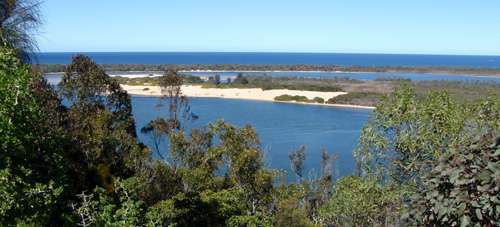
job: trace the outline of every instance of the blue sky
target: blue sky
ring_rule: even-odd
[[[406,1],[402,0],[347,0],[343,1],[329,0],[249,0],[245,1],[231,0],[140,0],[46,0],[42,8],[46,24],[39,39],[40,51],[47,52],[111,52],[116,51],[207,52],[314,52],[337,53],[387,53],[434,54],[500,55],[500,1],[496,0],[431,0]]]

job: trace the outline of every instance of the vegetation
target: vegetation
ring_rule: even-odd
[[[333,72],[357,72],[380,73],[431,73],[445,75],[453,75],[500,76],[500,68],[484,67],[445,66],[368,66],[354,65],[350,66],[342,65],[322,65],[300,64],[287,65],[287,64],[280,65],[266,64],[217,64],[213,65],[193,64],[183,65],[161,64],[156,65],[134,64],[104,64],[100,65],[107,71],[112,72],[142,71],[153,72],[160,72],[168,70],[191,71],[230,71],[234,72],[243,71],[310,71]],[[64,71],[65,64],[51,64],[47,65],[41,65],[42,73],[60,72]]]
[[[285,95],[277,96],[273,99],[276,101],[294,101],[299,102],[314,103],[318,103],[322,104],[324,103],[324,99],[319,97],[316,97],[311,100],[304,96],[297,96],[299,95],[292,96],[287,94],[283,94]]]
[[[40,1],[36,0],[2,0],[0,3],[0,46],[9,48],[15,51],[17,56],[22,62],[27,63],[31,60],[30,54],[37,50],[37,45],[35,36],[40,28],[43,24],[43,20],[40,11]]]
[[[369,92],[349,92],[349,93],[341,95],[328,99],[327,103],[330,104],[344,104],[355,105],[370,106],[374,106],[383,94],[379,93]]]
[[[453,223],[461,223],[462,226],[477,224],[484,226],[496,226],[500,224],[500,201],[498,198],[499,193],[500,171],[500,135],[497,130],[495,133],[487,134],[482,137],[477,137],[472,139],[471,143],[459,151],[457,156],[449,157],[442,157],[430,167],[433,169],[421,178],[428,179],[427,187],[420,192],[414,194],[411,198],[414,204],[413,209],[403,216],[409,221],[423,224],[424,225],[453,225]],[[429,210],[428,207],[433,207],[433,210]]]
[[[398,189],[400,195],[410,198],[406,203],[408,209],[403,218],[412,223],[435,225],[460,224],[464,226],[479,222],[492,226],[498,220],[491,215],[495,208],[488,208],[497,201],[485,195],[496,195],[497,190],[494,185],[500,183],[494,175],[484,176],[481,174],[495,172],[500,166],[495,154],[497,143],[496,135],[499,128],[500,99],[495,93],[485,98],[479,98],[471,104],[465,103],[460,104],[452,98],[448,92],[433,91],[425,100],[417,99],[413,90],[404,85],[389,96],[384,96],[377,105],[376,110],[362,130],[359,145],[354,154],[358,161],[359,175],[366,179],[375,179],[382,185],[392,186]]]

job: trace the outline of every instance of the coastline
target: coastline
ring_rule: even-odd
[[[246,100],[267,101],[271,101],[275,102],[274,98],[283,94],[304,96],[311,100],[315,97],[320,97],[326,100],[333,97],[348,93],[346,92],[328,92],[306,91],[281,89],[271,90],[263,90],[259,88],[245,88],[247,89],[233,88],[224,89],[218,88],[201,88],[201,85],[183,85],[181,89],[183,94],[188,97],[205,98],[218,98],[239,99]],[[150,97],[158,97],[162,95],[159,86],[139,86],[121,85],[123,89],[127,91],[131,95]],[[298,102],[292,101],[294,102],[281,102],[284,103],[301,104],[323,106],[371,109],[375,109],[375,107],[367,106],[348,105],[338,104],[328,104],[310,103]]]
[[[472,77],[493,78],[500,78],[500,74],[483,75],[452,73],[444,71],[425,72],[405,71],[401,71],[393,70],[385,72],[378,72],[360,71],[356,72],[348,71],[283,71],[279,70],[271,71],[258,71],[238,70],[240,71],[232,70],[179,70],[178,73],[204,73],[202,72],[211,73],[215,73],[219,72],[224,73],[230,72],[231,73],[236,73],[240,72],[245,73],[262,73],[283,72],[287,72],[294,73],[292,72],[301,73],[332,73],[355,74],[361,73],[378,74],[391,74],[396,73],[406,74],[404,73],[413,74],[421,74],[425,75],[428,74],[432,74],[446,76],[468,76]],[[109,71],[108,74],[113,74],[112,77],[117,76],[127,77],[131,78],[148,77],[151,73],[155,77],[163,75],[164,71]],[[45,74],[61,74],[65,72],[51,72]]]

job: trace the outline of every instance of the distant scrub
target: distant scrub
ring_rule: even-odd
[[[349,92],[349,93],[341,95],[331,98],[326,102],[329,104],[343,104],[356,105],[373,106],[375,105],[382,95],[381,93],[367,92]]]
[[[293,101],[293,97],[292,96],[287,94],[284,94],[280,96],[276,96],[274,99],[274,100],[279,101]]]
[[[366,66],[354,65],[350,66],[342,65],[324,65],[302,64],[281,65],[265,64],[217,64],[213,65],[195,64],[184,65],[162,64],[100,64],[100,66],[109,72],[139,71],[158,72],[162,72],[171,69],[185,71],[195,71],[199,70],[224,71],[312,71],[335,72],[364,72],[387,73],[432,73],[450,75],[500,75],[500,69],[491,67],[478,67],[456,66]],[[63,64],[44,64],[39,66],[43,73],[59,72],[63,72],[66,66]]]
[[[317,97],[313,98],[313,101],[318,103],[322,104],[326,101],[322,98],[320,97]]]
[[[299,102],[314,103],[312,102],[320,103],[324,103],[324,99],[319,97],[315,97],[315,98],[311,100],[309,99],[305,96],[301,96],[297,95],[293,96],[286,94],[284,94],[280,96],[277,96],[273,99],[276,101],[294,101]]]
[[[297,102],[310,102],[310,101],[307,97],[303,96],[296,95],[292,97],[292,101],[293,100]]]
[[[202,83],[201,86],[201,88],[206,89],[211,88],[215,88],[215,86],[211,84],[207,83]]]

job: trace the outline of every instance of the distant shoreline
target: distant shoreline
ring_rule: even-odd
[[[388,72],[361,72],[339,71],[249,71],[239,70],[241,71],[229,70],[226,71],[222,70],[202,70],[190,71],[180,70],[179,73],[215,73],[219,72],[224,73],[240,73],[238,72],[247,73],[268,73],[279,72],[288,73],[286,72],[295,73],[332,73],[355,74],[361,73],[378,74],[389,74],[398,73],[421,74],[431,74],[447,76],[468,76],[472,77],[493,78],[500,78],[500,74],[484,75],[462,74],[458,74],[439,72],[426,72],[424,73],[400,71]],[[157,73],[152,76],[159,76],[163,75],[164,71],[109,71],[108,73],[118,74],[110,76],[124,76],[134,78],[144,77],[148,77],[152,73]],[[51,72],[46,74],[62,74],[65,72]],[[121,73],[134,73],[132,74],[119,74]]]
[[[156,72],[160,73],[170,69],[174,69],[184,73],[195,72],[201,73],[205,72],[209,73],[224,72],[244,72],[248,73],[255,72],[295,72],[302,73],[306,72],[315,73],[363,73],[384,74],[399,73],[422,74],[431,74],[444,75],[482,77],[500,77],[500,68],[488,67],[454,66],[374,66],[349,65],[326,65],[304,64],[279,65],[269,64],[221,64],[207,65],[199,64],[181,65],[163,64],[159,65],[151,64],[98,64],[109,73],[118,73],[135,72],[139,73],[144,72]],[[38,65],[42,73],[64,72],[65,64],[46,64],[44,65]]]
[[[309,99],[313,99],[315,97],[320,97],[326,100],[333,97],[344,94],[348,92],[324,92],[310,91],[288,90],[284,89],[270,90],[263,90],[259,88],[248,88],[244,89],[236,88],[230,88],[226,89],[218,88],[201,88],[201,85],[184,85],[181,87],[183,94],[189,97],[202,98],[216,98],[239,99],[246,100],[267,101],[271,101],[275,102],[274,97],[286,94],[294,96],[295,95],[305,96]],[[150,97],[158,97],[162,95],[159,86],[139,86],[121,85],[123,89],[127,91],[130,94],[135,96]],[[339,104],[328,104],[312,103],[298,102],[292,101],[294,102],[280,102],[285,103],[301,104],[322,106],[341,107],[351,108],[374,109],[376,107],[368,106],[349,105]],[[143,89],[147,88],[147,90]]]

